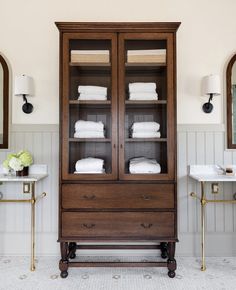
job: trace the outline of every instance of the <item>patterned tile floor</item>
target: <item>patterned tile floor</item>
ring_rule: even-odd
[[[114,290],[118,289],[127,290],[173,290],[189,290],[193,289],[222,290],[236,290],[236,258],[207,258],[207,269],[204,273],[199,270],[200,262],[199,258],[185,258],[181,257],[177,258],[178,264],[178,268],[176,272],[176,277],[173,279],[168,278],[166,268],[69,268],[69,276],[65,279],[60,279],[60,273],[58,269],[58,258],[54,257],[41,257],[37,259],[36,272],[29,272],[29,257],[0,257],[0,290],[76,290],[94,290]]]

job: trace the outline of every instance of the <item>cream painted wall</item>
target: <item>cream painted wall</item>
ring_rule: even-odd
[[[130,0],[113,1],[109,0],[92,1],[72,0],[67,1],[55,0],[20,0],[16,1],[10,0],[0,0],[0,32],[1,38],[0,51],[6,55],[11,66],[13,79],[16,75],[24,73],[33,77],[36,85],[35,96],[30,99],[36,110],[30,115],[26,115],[21,111],[22,99],[17,97],[13,97],[12,106],[12,123],[24,123],[31,124],[35,123],[48,124],[58,123],[58,58],[59,34],[55,25],[54,21],[170,21],[182,21],[181,25],[177,35],[177,45],[178,53],[177,57],[178,73],[178,123],[224,123],[223,108],[225,93],[225,86],[224,75],[227,62],[236,49],[236,35],[235,31],[236,23],[235,13],[236,7],[236,0],[225,1],[217,0],[200,0],[196,1],[190,0],[148,0],[144,1]],[[214,99],[214,110],[212,114],[206,114],[201,111],[201,106],[208,98],[201,96],[201,80],[204,75],[215,73],[220,74],[222,81],[222,95]]]

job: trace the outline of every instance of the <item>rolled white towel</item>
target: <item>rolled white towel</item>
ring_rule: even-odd
[[[74,134],[74,138],[105,138],[104,133],[104,131],[76,131]]]
[[[107,89],[106,87],[96,86],[84,86],[80,85],[79,87],[78,85],[78,91],[79,93],[94,94],[98,94],[105,95],[106,97],[107,93]]]
[[[136,82],[134,83],[130,83],[129,86],[129,92],[131,93],[148,92],[155,92],[156,90],[156,83],[148,83],[140,82]]]
[[[84,158],[77,161],[75,165],[75,171],[78,172],[103,172],[104,160],[99,158],[87,157],[89,158]]]
[[[104,130],[104,125],[101,121],[97,122],[91,121],[78,120],[75,124],[75,130],[76,132],[81,131],[98,131],[103,132]]]
[[[131,130],[134,132],[147,132],[145,131],[151,132],[155,132],[159,131],[160,127],[160,124],[156,122],[134,122],[132,126],[131,125]]]
[[[157,100],[158,98],[158,94],[155,92],[151,93],[153,92],[145,92],[141,93],[140,91],[140,93],[136,92],[138,93],[130,93],[129,95],[129,99],[132,100]]]
[[[154,159],[149,159],[144,157],[140,157],[138,158],[134,158],[130,160],[129,169],[130,173],[133,174],[138,174],[136,173],[142,174],[140,173],[147,174],[157,174],[161,172],[161,168],[159,163]]]
[[[144,131],[142,132],[132,132],[131,136],[133,137],[131,138],[160,138],[161,136],[160,132]]]
[[[107,96],[106,95],[98,94],[94,94],[96,93],[92,94],[93,93],[89,94],[81,93],[78,98],[78,100],[107,100]]]

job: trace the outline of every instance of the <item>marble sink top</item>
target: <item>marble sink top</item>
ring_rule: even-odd
[[[235,176],[236,170],[236,166],[230,166],[233,168],[234,174],[235,175],[229,176],[230,175],[225,175],[222,170],[219,169],[217,165],[190,165],[189,168],[189,176],[194,179],[200,182],[202,181],[217,182],[235,182],[236,180],[236,174]],[[226,166],[221,166],[224,168],[226,168]]]

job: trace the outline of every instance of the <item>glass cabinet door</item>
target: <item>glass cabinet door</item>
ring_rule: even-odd
[[[124,33],[119,35],[119,84],[118,88],[119,100],[119,179],[130,180],[174,180],[175,154],[175,128],[176,120],[175,111],[174,88],[175,82],[173,73],[175,57],[173,54],[173,35],[170,33]]]
[[[63,75],[61,108],[63,125],[61,129],[62,155],[62,178],[70,180],[99,180],[116,179],[117,175],[117,149],[116,147],[117,139],[117,39],[116,34],[108,33],[65,33],[63,37]]]

